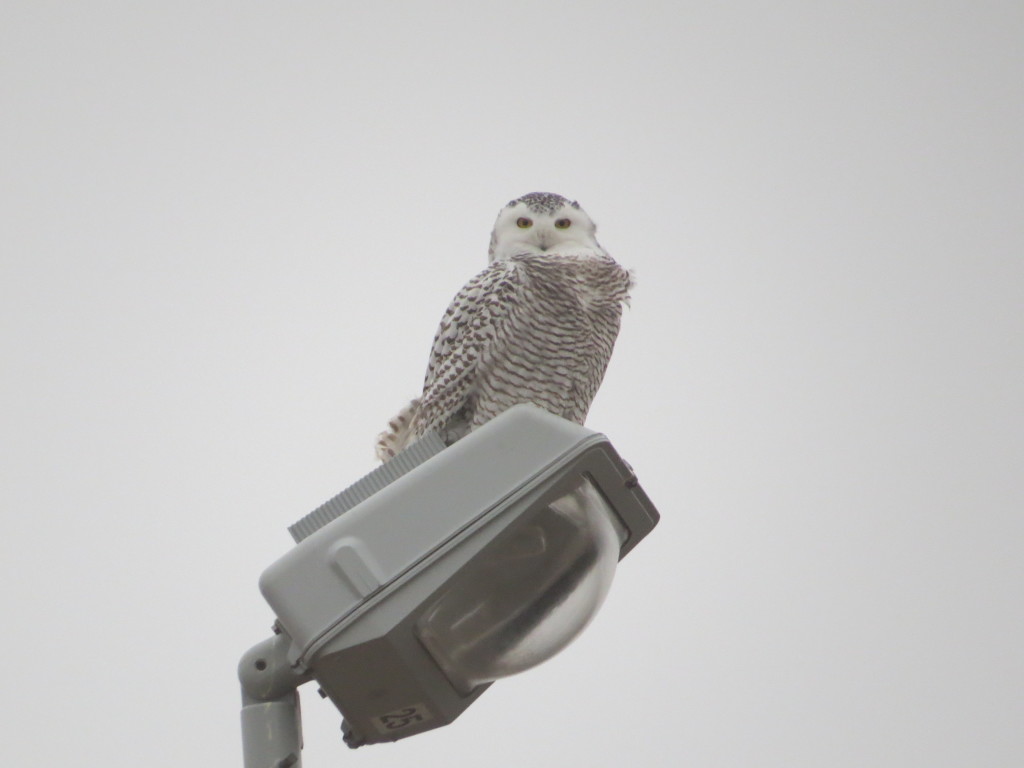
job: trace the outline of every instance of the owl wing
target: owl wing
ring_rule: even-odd
[[[443,316],[431,350],[421,398],[413,429],[417,437],[431,431],[441,431],[447,442],[452,442],[467,433],[472,420],[479,384],[488,355],[501,328],[513,319],[520,306],[516,299],[522,288],[523,274],[512,261],[499,261],[493,263],[468,282],[457,294]]]

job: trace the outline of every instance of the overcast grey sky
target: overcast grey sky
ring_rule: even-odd
[[[372,439],[420,383],[436,323],[455,290],[485,264],[490,224],[505,201],[539,189],[577,198],[598,223],[601,242],[639,281],[589,426],[608,434],[662,512],[662,525],[622,565],[603,612],[573,647],[535,671],[495,685],[453,726],[402,742],[347,753],[332,706],[304,690],[305,765],[771,767],[1024,765],[1024,351],[1024,154],[1024,5],[1017,1],[705,3],[519,2],[33,2],[5,2],[0,37],[2,514],[0,608],[5,619],[3,757],[10,765],[240,765],[236,660],[267,634],[273,617],[257,591],[258,574],[290,547],[285,527],[373,467]]]

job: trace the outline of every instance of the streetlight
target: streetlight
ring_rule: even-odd
[[[301,765],[301,731],[297,687],[313,678],[342,713],[344,740],[352,747],[399,739],[450,723],[495,680],[537,665],[568,645],[595,615],[609,588],[617,562],[653,529],[660,517],[631,471],[604,436],[529,405],[515,406],[447,448],[430,434],[289,528],[297,545],[262,573],[260,588],[277,617],[274,636],[250,649],[241,659],[243,749],[246,768],[284,768]]]

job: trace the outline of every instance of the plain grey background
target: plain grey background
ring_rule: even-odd
[[[602,614],[572,648],[539,669],[496,685],[451,728],[350,754],[340,743],[337,712],[304,691],[306,765],[423,766],[1018,766],[1024,763],[1024,495],[1022,185],[1024,7],[1019,0],[687,3],[665,2],[4,2],[0,41],[0,191],[3,534],[0,539],[5,761],[15,765],[240,765],[235,665],[242,652],[268,634],[272,616],[256,590],[259,573],[290,546],[285,527],[374,466],[372,439],[420,384],[433,331],[452,294],[485,264],[489,228],[503,203],[530,190],[555,191],[578,200],[599,223],[599,239],[639,279],[614,357],[587,424],[609,435],[663,512],[662,526],[623,563]]]

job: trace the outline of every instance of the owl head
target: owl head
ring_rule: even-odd
[[[567,251],[589,250],[604,254],[595,237],[596,226],[579,204],[557,194],[536,192],[527,194],[511,201],[500,211],[492,231],[489,250],[489,261],[493,262],[524,253],[542,255],[546,253],[563,253]]]

